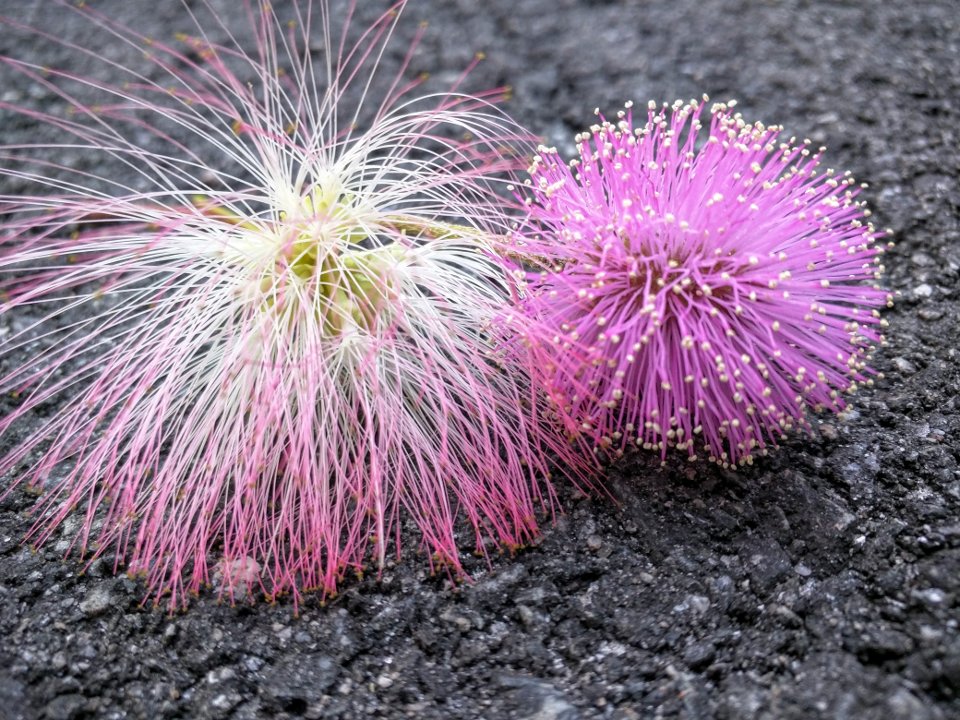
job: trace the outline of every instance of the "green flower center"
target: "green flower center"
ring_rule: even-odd
[[[298,321],[306,311],[322,322],[323,336],[333,338],[357,331],[372,332],[398,309],[398,267],[412,259],[414,248],[421,242],[448,238],[483,237],[483,233],[473,228],[420,217],[386,213],[369,206],[343,189],[339,182],[332,178],[318,184],[306,195],[276,213],[275,220],[249,219],[203,196],[194,197],[194,204],[204,213],[238,229],[222,254],[229,262],[250,269],[249,299],[273,314]],[[409,237],[410,245],[400,239]]]

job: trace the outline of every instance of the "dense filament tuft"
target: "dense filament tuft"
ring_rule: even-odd
[[[205,27],[171,45],[141,36],[88,6],[75,8],[115,42],[146,50],[147,72],[107,62],[118,84],[3,58],[1,67],[46,87],[73,108],[67,119],[41,110],[0,105],[56,132],[58,143],[3,146],[4,177],[34,185],[34,195],[0,195],[0,312],[27,320],[0,339],[0,393],[17,398],[0,422],[0,435],[11,449],[0,459],[0,474],[42,491],[30,537],[36,543],[51,539],[74,511],[81,517],[71,548],[87,559],[113,552],[117,566],[144,577],[150,598],[176,609],[210,582],[229,600],[258,592],[271,599],[290,593],[296,604],[308,590],[330,597],[347,575],[382,566],[404,537],[416,536],[434,571],[461,574],[460,551],[522,546],[536,536],[538,519],[555,507],[548,464],[554,460],[575,480],[588,469],[554,428],[555,414],[529,380],[541,330],[511,309],[518,287],[499,250],[512,225],[501,190],[530,148],[528,135],[492,106],[505,91],[469,95],[450,90],[412,99],[420,80],[404,81],[412,47],[393,79],[377,70],[405,3],[400,2],[360,33],[338,26],[327,2],[284,4],[290,24],[266,3],[250,10],[255,48],[213,44]],[[98,53],[6,19],[6,25],[98,61]],[[93,159],[99,175],[57,160],[64,145]],[[233,38],[221,19],[211,15],[212,29]],[[306,48],[317,39],[327,54],[314,58]]]
[[[630,104],[612,122],[604,119],[576,138],[579,156],[567,165],[549,148],[541,148],[530,169],[526,200],[530,221],[517,237],[518,251],[539,259],[544,269],[528,276],[527,314],[553,326],[556,356],[541,380],[599,448],[619,451],[629,443],[664,454],[673,446],[694,459],[701,449],[711,461],[727,465],[752,462],[753,455],[805,420],[805,409],[840,411],[846,406],[843,396],[871,378],[866,359],[881,340],[879,309],[892,300],[879,286],[882,233],[874,228],[851,175],[818,171],[821,151],[811,151],[809,141],[782,140],[780,127],[747,123],[730,103],[712,105],[708,127],[701,122],[705,100],[649,107],[645,123],[635,125]]]

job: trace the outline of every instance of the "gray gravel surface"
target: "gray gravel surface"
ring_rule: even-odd
[[[411,71],[460,68],[480,49],[489,57],[471,76],[473,90],[505,82],[516,89],[508,111],[567,153],[574,133],[591,122],[593,107],[615,110],[625,100],[738,97],[742,112],[829,146],[828,162],[865,180],[877,223],[893,228],[898,244],[888,259],[889,284],[903,295],[888,317],[889,343],[874,360],[886,379],[858,395],[848,422],[824,417],[814,437],[797,437],[742,473],[633,454],[609,469],[609,486],[619,503],[560,490],[567,511],[535,547],[472,568],[474,583],[453,588],[426,575],[424,561],[413,554],[377,578],[354,582],[332,603],[307,602],[299,618],[285,604],[230,608],[204,596],[176,617],[138,607],[143,589],[100,561],[82,576],[55,541],[35,553],[21,545],[32,497],[17,491],[0,504],[0,718],[527,718],[539,720],[678,718],[882,718],[886,720],[943,720],[960,717],[960,470],[960,359],[957,355],[960,257],[960,14],[953,0],[914,2],[699,0],[415,0],[388,63],[396,62],[420,18],[431,22]],[[192,29],[177,0],[95,3],[155,37]],[[46,2],[0,0],[0,10],[82,43],[90,36],[84,23]],[[74,62],[64,48],[3,32],[0,52],[53,65]],[[54,103],[56,99],[0,68],[0,95],[12,102]],[[43,131],[7,119],[4,141]],[[138,53],[104,44],[105,57],[136,64]],[[228,23],[243,20],[228,0],[214,2]],[[93,61],[75,64],[84,72],[109,72]],[[0,193],[20,190],[7,181]]]

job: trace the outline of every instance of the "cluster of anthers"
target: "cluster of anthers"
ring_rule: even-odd
[[[576,138],[579,157],[565,165],[554,149],[541,147],[529,171],[527,205],[531,218],[517,241],[531,255],[550,262],[528,277],[527,311],[554,327],[555,361],[547,367],[544,382],[600,448],[620,450],[627,442],[663,453],[673,446],[695,459],[701,446],[710,460],[725,465],[745,463],[805,419],[805,409],[842,411],[846,394],[871,381],[865,360],[882,339],[879,308],[892,302],[890,294],[880,288],[882,246],[851,175],[817,171],[823,149],[812,151],[809,140],[781,139],[782,127],[746,122],[730,103],[712,105],[706,133],[701,120],[708,99],[649,107],[646,121],[636,126],[629,103],[614,123],[604,119]]]

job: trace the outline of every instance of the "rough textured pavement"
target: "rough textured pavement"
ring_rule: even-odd
[[[886,720],[937,720],[960,717],[960,469],[960,324],[960,186],[960,21],[953,0],[909,3],[723,0],[414,0],[390,61],[395,63],[421,18],[431,23],[411,71],[459,69],[480,49],[488,56],[469,80],[474,90],[505,82],[515,88],[509,112],[567,153],[574,133],[591,122],[594,106],[613,111],[625,100],[737,97],[745,117],[786,125],[788,132],[828,145],[827,165],[854,171],[881,227],[892,227],[898,244],[888,259],[888,283],[903,295],[887,316],[889,344],[874,360],[886,379],[856,397],[849,421],[824,418],[815,437],[796,437],[750,469],[734,474],[704,464],[670,463],[640,453],[610,468],[610,487],[620,504],[561,491],[568,510],[537,546],[474,568],[474,582],[455,589],[426,575],[424,561],[413,554],[377,578],[356,582],[324,607],[309,600],[298,619],[287,605],[229,608],[204,596],[178,617],[138,608],[142,588],[100,563],[82,577],[53,542],[35,555],[20,544],[32,498],[19,491],[0,504],[0,718],[357,717],[578,719],[582,718],[882,718]],[[96,3],[151,35],[168,38],[192,27],[177,0]],[[88,43],[89,30],[79,18],[38,1],[0,0],[0,12],[40,23],[62,37]],[[0,33],[0,53],[60,65],[71,56],[61,47]],[[1,69],[0,95],[9,102],[55,103],[54,97]],[[104,46],[106,57],[137,64],[137,51]],[[6,143],[35,131],[12,122],[0,128]],[[227,20],[243,21],[227,0],[215,0]],[[86,62],[78,70],[105,72]],[[21,190],[8,181],[0,192]]]

